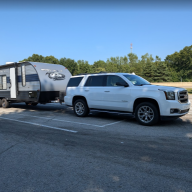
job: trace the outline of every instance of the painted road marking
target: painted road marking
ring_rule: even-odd
[[[54,119],[46,117],[32,116],[31,115],[29,116],[29,115],[17,114],[23,116],[32,117],[38,118],[51,120],[64,122],[78,124],[86,125],[91,126],[100,127],[104,127],[118,123],[123,122],[121,121],[125,121],[123,120],[119,121],[108,124],[103,125],[99,126],[101,125],[97,125],[91,124],[78,122],[63,120],[58,119],[52,118]]]
[[[23,123],[39,126],[53,129],[60,130],[68,132],[77,133],[78,131],[71,130],[65,129],[60,128],[56,127],[49,126],[40,124],[30,122],[17,120],[16,119],[12,119],[3,117],[0,117],[2,119],[16,121],[22,123]]]
[[[113,125],[121,122],[125,120],[126,119],[112,123],[103,125],[103,127],[110,126],[108,125]]]
[[[38,118],[51,120],[64,122],[78,124],[86,125],[91,126],[100,127],[104,127],[102,126],[96,125],[84,123],[71,121],[57,119],[53,118],[54,119],[45,117],[32,116],[30,115],[31,116],[20,114],[17,115],[32,117]]]

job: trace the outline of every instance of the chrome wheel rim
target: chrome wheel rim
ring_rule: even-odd
[[[143,106],[141,107],[140,107],[137,114],[138,114],[138,116],[139,120],[143,122],[144,123],[150,123],[154,118],[154,112],[152,108],[148,106]]]
[[[85,109],[84,105],[82,104],[84,103],[78,102],[77,102],[75,106],[75,111],[78,115],[82,115],[84,113]]]

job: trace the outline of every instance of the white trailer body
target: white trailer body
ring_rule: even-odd
[[[58,100],[63,103],[63,99],[66,93],[66,88],[69,80],[71,76],[71,74],[68,69],[61,65],[55,64],[42,63],[34,62],[22,62],[20,63],[13,63],[0,66],[0,105],[2,104],[2,100],[8,101],[9,103],[14,102],[38,103],[48,103],[52,101]]]

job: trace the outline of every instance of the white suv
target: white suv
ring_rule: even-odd
[[[157,123],[161,119],[172,119],[177,118],[184,115],[188,113],[190,108],[190,102],[188,99],[188,95],[187,90],[181,88],[162,86],[151,85],[149,82],[139,76],[131,74],[125,73],[99,73],[95,74],[86,74],[74,76],[69,80],[66,92],[64,99],[66,105],[74,107],[74,111],[77,116],[82,117],[87,116],[90,110],[94,110],[114,112],[127,113],[134,115],[138,122],[144,125],[152,125]]]

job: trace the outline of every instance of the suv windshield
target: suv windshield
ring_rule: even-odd
[[[151,85],[148,81],[136,75],[130,75],[126,74],[128,75],[124,75],[130,82],[131,80],[131,83],[135,86],[150,85]]]

